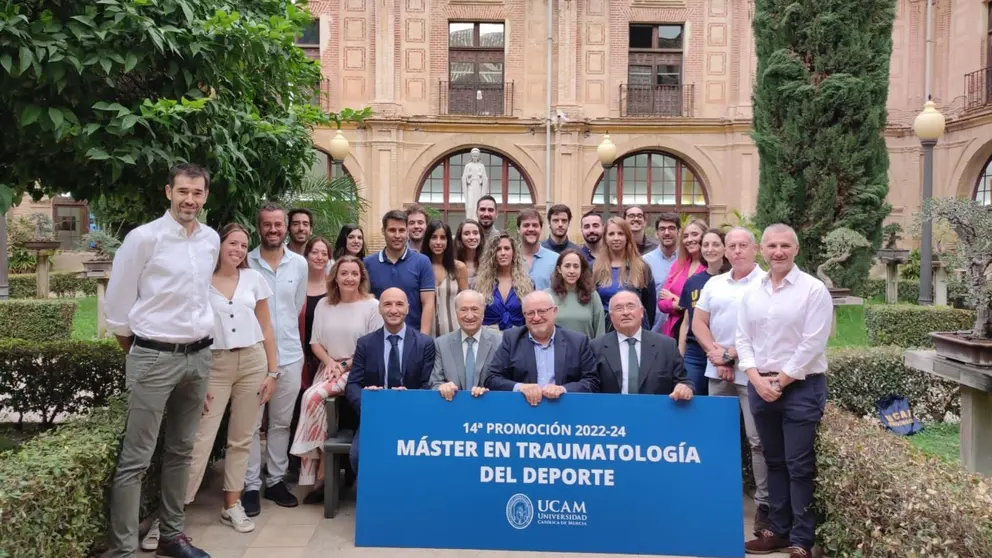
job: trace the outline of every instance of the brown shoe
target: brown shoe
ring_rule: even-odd
[[[811,558],[811,552],[801,547],[797,546],[791,546],[787,549],[789,553],[789,558]]]
[[[747,553],[754,554],[769,554],[789,548],[790,544],[788,540],[775,534],[770,530],[766,529],[759,533],[757,538],[745,543],[745,549]]]
[[[771,526],[768,515],[769,513],[769,509],[767,505],[758,505],[754,518],[754,528],[753,532],[755,536],[759,536],[762,531],[769,530]]]

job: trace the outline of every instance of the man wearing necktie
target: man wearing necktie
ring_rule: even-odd
[[[659,333],[643,329],[641,325],[644,309],[637,294],[629,291],[621,291],[611,298],[609,307],[611,320],[616,330],[592,340],[592,347],[597,356],[597,369],[602,393],[668,395],[675,400],[690,400],[693,396],[692,385],[685,372],[681,356],[673,339]]]
[[[399,288],[389,288],[382,293],[379,300],[379,309],[385,326],[358,339],[345,393],[346,398],[360,416],[361,412],[361,394],[365,390],[393,389],[397,390],[416,389],[428,389],[435,359],[435,346],[432,338],[415,329],[407,327],[405,320],[409,310],[406,294]],[[360,425],[352,444],[350,458],[353,471],[358,474],[359,439]]]
[[[475,398],[486,392],[484,373],[501,341],[501,333],[488,328],[481,328],[486,304],[483,294],[473,290],[463,290],[455,297],[456,313],[459,329],[435,339],[435,360],[430,382],[431,389],[438,390],[441,396],[448,401],[452,401],[457,391],[464,390],[469,391]]]

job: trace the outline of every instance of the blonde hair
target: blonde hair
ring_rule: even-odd
[[[353,263],[359,266],[360,280],[358,288],[361,300],[371,298],[370,277],[361,259],[351,255],[345,255],[336,260],[327,277],[327,293],[325,299],[328,305],[335,305],[341,303],[341,294],[336,279],[340,267],[346,263]]]
[[[475,277],[475,290],[479,291],[484,297],[487,305],[493,303],[493,293],[498,281],[498,266],[496,258],[496,251],[501,240],[506,239],[510,242],[513,257],[511,263],[511,275],[516,296],[521,300],[528,294],[534,290],[533,285],[520,254],[520,249],[516,240],[505,231],[493,235],[489,238],[483,251],[482,258]]]
[[[640,256],[629,225],[624,219],[617,217],[612,217],[607,221],[593,268],[593,279],[599,286],[606,287],[612,285],[612,269],[610,251],[608,244],[607,237],[609,226],[613,225],[620,229],[626,240],[623,257],[625,263],[620,269],[618,280],[621,285],[637,288],[642,288],[646,286],[647,276],[647,265]]]

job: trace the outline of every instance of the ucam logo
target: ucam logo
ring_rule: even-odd
[[[539,512],[565,513],[572,514],[586,514],[586,506],[584,501],[580,502],[576,501],[544,500],[538,500],[538,506],[537,508]]]
[[[528,496],[518,493],[510,497],[506,506],[506,516],[509,523],[513,528],[520,530],[527,528],[532,522],[534,515],[534,507],[532,502]]]

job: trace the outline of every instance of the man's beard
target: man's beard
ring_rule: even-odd
[[[267,237],[263,237],[261,242],[265,249],[275,249],[280,247],[284,244],[285,237],[274,243],[270,242]]]

